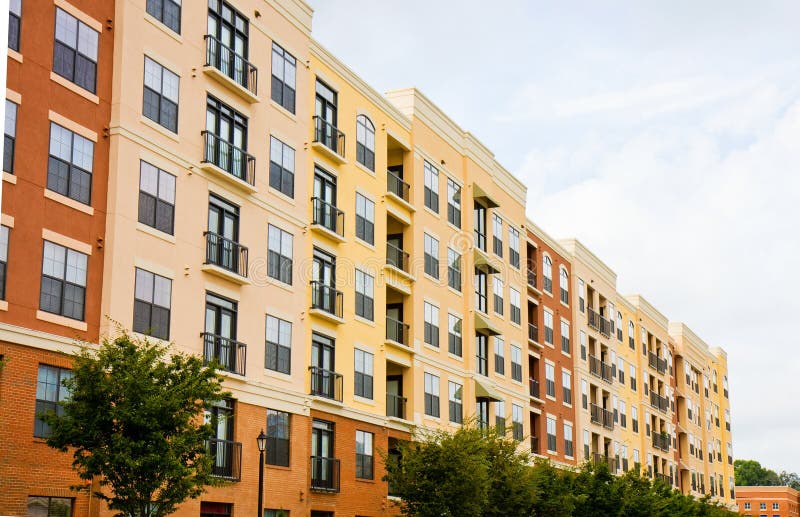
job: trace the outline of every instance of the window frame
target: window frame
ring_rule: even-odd
[[[155,60],[147,55],[144,56],[143,93],[142,116],[158,124],[168,130],[176,134],[178,133],[180,86],[180,76]],[[155,85],[148,85],[148,64],[155,68],[151,72],[157,71],[159,75],[158,80],[158,90],[154,89]],[[175,80],[175,99],[171,98],[165,91],[168,80]],[[174,109],[174,125],[170,124],[168,116],[172,113],[165,113],[165,110],[170,110]],[[155,112],[148,111],[147,107],[153,104],[155,99]],[[152,100],[148,103],[148,93]]]
[[[268,276],[286,285],[292,285],[293,269],[293,234],[275,225],[268,224]],[[277,232],[276,237],[279,250],[272,249],[273,241],[271,235],[273,231]],[[289,241],[289,249],[292,253],[291,256],[284,255],[285,250],[284,241],[287,237]],[[277,260],[277,264],[273,263]]]
[[[424,249],[424,273],[437,280],[440,278],[439,272],[440,267],[439,260],[439,240],[428,233],[423,233]]]
[[[355,478],[371,480],[374,479],[374,433],[356,429],[355,438]]]
[[[462,330],[463,322],[461,318],[451,313],[448,313],[448,351],[449,353],[459,357],[463,357],[463,337]]]
[[[135,267],[134,298],[134,311],[132,331],[144,334],[163,340],[169,340],[171,323],[171,307],[172,279],[149,271],[143,268]],[[166,312],[166,327],[165,332],[153,333],[153,312],[156,307]],[[165,282],[168,289],[167,296],[168,306],[156,302],[156,296],[159,291],[157,287],[157,282]],[[139,285],[140,279],[145,282],[148,275],[150,278],[150,300],[143,299],[139,297],[140,292]],[[148,326],[145,328],[137,327],[137,321],[141,321],[141,316],[137,319],[137,307],[144,309],[146,305],[148,309]]]
[[[439,307],[429,302],[425,301],[423,304],[424,334],[424,343],[439,349],[439,335],[440,331],[439,324]]]
[[[93,181],[94,149],[96,143],[57,123],[50,121],[47,176],[47,189],[86,205],[91,206]],[[54,127],[63,136],[70,135],[69,150],[70,156],[67,161],[64,157],[53,155],[54,145],[60,147],[62,142],[58,141],[54,142]],[[88,187],[85,199],[78,193],[73,193],[72,188],[74,184],[73,175],[77,172],[84,173],[88,178]],[[85,147],[79,150],[80,155],[86,155],[84,151],[88,150],[92,153],[90,159],[91,169],[90,171],[75,163],[76,155],[76,142]],[[67,165],[66,189],[60,188],[58,184],[53,185],[50,181],[59,181],[58,170],[52,170],[54,162],[58,165]]]
[[[52,72],[71,82],[81,88],[93,94],[97,94],[97,76],[99,57],[99,46],[100,33],[60,7],[56,6],[56,16],[55,14]],[[59,39],[59,12],[75,22],[75,39],[74,46],[69,42]],[[93,65],[93,76],[91,85],[77,82],[78,57],[85,60],[87,65]],[[95,34],[94,58],[80,51],[82,30],[89,31],[88,35]],[[60,66],[58,52],[59,48],[71,55],[71,70],[62,69],[67,63]],[[68,27],[62,29],[68,32]]]
[[[144,160],[140,160],[139,200],[138,211],[138,222],[169,235],[174,235],[175,208],[177,193],[177,177]],[[153,168],[155,175],[155,195],[145,189],[145,168]],[[166,191],[162,193],[162,181],[166,183],[172,182],[171,192],[168,186],[163,187]],[[159,209],[164,217],[168,213],[168,219],[163,219],[159,224]],[[151,203],[152,209],[146,206]]]
[[[8,48],[16,52],[20,52],[21,36],[21,18],[22,4],[21,0],[11,0],[9,3],[8,39]],[[12,41],[12,35],[14,39]]]
[[[375,239],[375,204],[372,200],[360,193],[356,191],[356,205],[355,209],[356,215],[355,232],[357,238],[370,245],[374,245]]]
[[[265,319],[265,367],[266,369],[289,375],[291,374],[291,361],[292,349],[291,345],[293,328],[291,322],[270,314],[266,314]],[[277,325],[277,327],[272,333],[270,329]],[[275,323],[270,324],[271,321]]]
[[[462,288],[461,261],[462,255],[452,248],[448,247],[448,286],[456,291],[461,292]]]
[[[356,118],[356,161],[370,171],[375,172],[375,127],[370,118],[363,114],[359,114]],[[362,136],[365,141],[362,143]]]
[[[512,344],[510,347],[511,373],[511,378],[515,381],[522,382],[522,349],[517,346]]]
[[[448,381],[448,399],[449,421],[458,424],[463,424],[463,385],[452,381]]]
[[[275,190],[290,198],[294,199],[295,171],[295,161],[296,153],[295,149],[273,135],[270,135],[269,184],[270,188]],[[280,153],[280,164],[276,160],[277,156],[276,152]]]
[[[181,32],[182,6],[180,0],[146,0],[146,12],[165,26],[180,36]],[[168,4],[172,4],[173,6],[177,6],[177,21],[175,25],[172,25],[165,20],[165,8]],[[159,12],[151,12],[151,10],[156,11],[161,11]]]
[[[374,354],[358,348],[354,348],[354,395],[370,400],[374,400]]]
[[[439,377],[436,375],[428,372],[424,372],[424,406],[425,415],[436,418],[440,418],[440,392]]]
[[[83,253],[50,241],[44,240],[41,276],[40,295],[39,309],[45,312],[62,316],[79,321],[85,321],[86,303],[86,292],[88,283],[89,263],[89,255]],[[63,277],[59,278],[46,274],[45,270],[46,260],[46,252],[48,245],[54,246],[56,251],[63,250]],[[76,318],[65,313],[64,303],[66,287],[72,287],[80,290],[82,300],[81,301],[80,318]],[[47,279],[51,282],[58,282],[60,287],[59,302],[59,311],[50,310],[43,305],[44,287],[44,280]],[[79,260],[83,260],[85,268],[83,271],[83,284],[67,281],[70,268],[71,267],[79,272],[79,264],[70,266],[70,257]]]
[[[11,100],[6,99],[5,104],[4,127],[4,144],[3,171],[14,175],[16,138],[16,131],[19,105]],[[13,112],[13,123],[9,118]]]
[[[295,114],[296,108],[296,85],[297,71],[296,58],[273,40],[271,55],[271,89],[270,98],[274,102],[290,113]],[[292,84],[290,85],[286,75],[288,69],[292,70]],[[280,77],[276,76],[276,66],[279,62],[281,66]],[[278,95],[276,86],[280,86],[280,92]]]
[[[374,304],[375,306],[374,295],[374,288],[375,278],[362,270],[355,268],[355,315],[370,321],[374,321],[375,317]]]
[[[439,170],[428,161],[424,159],[424,206],[431,210],[437,214],[439,213]]]
[[[63,415],[63,408],[59,403],[69,398],[69,389],[63,385],[64,380],[72,377],[72,370],[66,368],[40,363],[37,369],[37,379],[35,399],[34,428],[33,436],[36,438],[46,438],[50,436],[52,431],[49,426],[41,417],[42,414],[50,411],[55,411],[57,415]],[[43,371],[47,373],[48,370],[57,376],[55,384],[48,382],[49,377],[42,378]],[[48,395],[53,388],[55,390],[54,397],[52,401]],[[40,394],[43,394],[45,398],[40,398]],[[44,383],[45,387],[40,386]]]
[[[448,222],[459,229],[461,228],[462,210],[461,199],[462,187],[448,176],[447,181],[448,216]]]
[[[291,413],[270,408],[267,408],[266,415],[266,433],[268,446],[266,447],[265,464],[270,465],[289,467],[291,463]],[[275,422],[270,424],[270,415],[275,416]]]

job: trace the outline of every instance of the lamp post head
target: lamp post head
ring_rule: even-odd
[[[260,433],[257,438],[257,445],[260,452],[264,452],[266,448],[266,445],[267,437],[262,429]]]

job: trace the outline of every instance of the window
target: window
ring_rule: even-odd
[[[72,372],[67,369],[46,365],[39,365],[37,384],[35,409],[36,417],[34,427],[34,436],[44,438],[50,436],[51,432],[50,426],[40,417],[48,412],[53,411],[58,415],[63,415],[63,407],[58,403],[66,400],[69,396],[69,391],[63,384],[64,381],[72,376]]]
[[[450,381],[448,382],[449,402],[449,421],[454,423],[461,424],[463,420],[463,406],[462,401],[463,385]]]
[[[366,431],[356,430],[356,464],[355,477],[361,479],[373,479],[373,433],[365,432]]]
[[[479,429],[486,429],[488,426],[488,417],[489,399],[481,397],[476,399],[476,408],[475,417],[477,425]]]
[[[146,5],[146,12],[157,19],[176,33],[180,34],[181,20],[181,0],[147,0]]]
[[[574,457],[573,429],[572,424],[564,423],[564,438],[565,452],[565,456],[570,457]]]
[[[759,509],[762,510],[766,510],[766,504],[765,502],[761,502],[759,506]]]
[[[503,283],[498,274],[493,277],[493,292],[494,312],[502,316],[503,312],[504,303],[503,300]]]
[[[503,225],[501,217],[497,214],[493,214],[493,250],[496,255],[502,257],[503,253],[503,244],[502,240],[503,230]]]
[[[73,498],[68,498],[37,496],[29,496],[27,499],[27,515],[30,517],[72,517],[72,512]]]
[[[424,205],[438,214],[439,208],[438,190],[439,186],[439,174],[437,169],[427,161],[424,162]]]
[[[448,352],[461,358],[462,354],[462,320],[456,316],[448,313]]]
[[[631,408],[631,412],[632,428],[633,432],[638,433],[638,410],[636,406],[632,406]]]
[[[253,185],[255,184],[255,159],[247,153],[248,137],[248,120],[246,116],[208,94],[206,106],[206,126],[204,131],[203,162],[210,163],[238,179]]]
[[[279,191],[290,198],[294,198],[294,180],[295,150],[291,147],[271,135],[270,140],[270,150],[269,183],[270,187]]]
[[[65,78],[92,93],[96,93],[97,58],[99,33],[61,9],[56,7],[55,39],[54,50],[53,72]]]
[[[169,340],[171,297],[171,279],[141,269],[135,268],[135,284],[133,330],[140,333],[147,334],[160,339]]]
[[[553,313],[545,309],[544,314],[545,338],[545,343],[548,344],[553,345],[554,336],[553,327]]]
[[[22,0],[10,0],[9,5],[8,39],[8,48],[15,51],[20,51],[20,35],[21,13],[21,4]]]
[[[521,311],[520,292],[513,288],[509,287],[510,309],[510,318],[512,323],[521,324]]]
[[[3,166],[3,171],[11,173],[14,173],[15,140],[16,136],[16,125],[18,106],[16,103],[6,100],[5,105],[4,147]]]
[[[585,284],[583,280],[579,278],[578,281],[578,289],[579,305],[579,309],[581,313],[585,312]]]
[[[509,224],[509,262],[512,267],[519,268],[520,266],[520,256],[519,245],[520,235],[518,229],[512,228]]]
[[[636,391],[637,387],[636,378],[636,370],[635,366],[632,364],[630,365],[629,366],[629,374],[631,390]]]
[[[512,435],[515,440],[520,441],[523,439],[523,407],[512,403]]]
[[[779,510],[779,503],[777,502],[773,502],[772,505],[772,510]]]
[[[440,417],[439,404],[439,377],[425,372],[424,377],[424,392],[425,414],[429,416],[436,417]]]
[[[374,245],[374,231],[375,203],[362,195],[356,192],[356,237],[371,245]]]
[[[439,266],[438,251],[439,241],[426,233],[424,236],[424,272],[437,280],[439,277]]]
[[[200,517],[232,517],[232,512],[233,504],[229,503],[225,503],[202,501],[200,504]]]
[[[293,235],[273,225],[268,225],[268,276],[289,285],[292,285],[292,279]]]
[[[356,315],[373,322],[374,318],[374,278],[371,276],[357,269],[355,271],[355,311]]]
[[[545,255],[543,257],[543,287],[546,292],[552,293],[552,262],[549,256]]]
[[[744,509],[746,510],[750,510],[751,508],[751,503],[749,502],[745,502],[744,505]]]
[[[448,210],[448,222],[459,228],[461,227],[461,187],[451,179],[448,177],[447,182]]]
[[[358,115],[356,121],[356,160],[361,164],[371,171],[375,171],[375,131],[374,126],[370,119],[364,115]]]
[[[486,208],[478,202],[474,202],[474,241],[475,247],[486,252]]]
[[[563,404],[571,404],[572,402],[571,393],[572,395],[571,380],[571,373],[567,371],[562,369],[562,386]]]
[[[555,453],[557,452],[556,420],[555,418],[551,417],[547,417],[546,430],[547,428],[547,448],[548,452]]]
[[[625,370],[624,365],[625,365],[624,361],[622,357],[618,357],[618,365],[617,367],[619,383],[624,385],[625,383]]]
[[[354,391],[355,395],[368,399],[373,399],[373,367],[374,359],[373,354],[355,348]]]
[[[144,74],[143,115],[171,131],[177,133],[178,119],[179,77],[175,74],[145,55],[144,64]]]
[[[560,301],[565,304],[569,304],[569,282],[568,275],[566,269],[560,268],[560,278],[559,282],[560,290]]]
[[[522,381],[522,363],[521,357],[522,353],[520,347],[511,344],[511,375],[513,380],[520,382]]]
[[[488,313],[487,300],[487,273],[476,268],[474,277],[475,299],[475,303],[477,310],[485,314]]]
[[[294,57],[277,44],[273,42],[272,49],[271,99],[279,105],[291,113],[295,113],[296,81],[296,61]]]
[[[462,289],[461,284],[461,255],[451,248],[448,248],[448,286],[460,292]]]
[[[85,204],[90,204],[91,194],[93,159],[94,143],[87,139],[61,126],[51,122],[50,127],[50,135],[47,188],[53,191]]]
[[[545,365],[546,389],[546,394],[547,396],[555,398],[556,393],[555,384],[555,369],[553,364],[547,363]]]
[[[476,367],[477,373],[488,377],[488,337],[483,334],[476,334]]]
[[[281,510],[275,509],[264,509],[263,517],[290,517],[290,510],[286,510],[282,509]],[[312,515],[316,515],[316,513],[312,511]]]
[[[498,336],[494,336],[494,353],[495,371],[497,374],[504,375],[505,371],[504,352],[504,340]]]
[[[439,309],[438,307],[427,302],[424,302],[424,342],[435,347],[439,348]]]
[[[580,352],[581,358],[582,360],[586,360],[587,356],[586,339],[586,334],[582,329],[579,333],[580,343]]]
[[[271,409],[267,409],[267,429],[266,464],[289,467],[290,463],[290,414],[286,412]]]
[[[140,183],[138,217],[139,222],[163,232],[172,235],[174,231],[174,226],[176,187],[176,177],[144,161],[140,161]]]
[[[581,389],[582,405],[583,409],[588,409],[588,384],[586,380],[582,378],[581,383]]]
[[[635,340],[634,336],[635,334],[634,325],[633,321],[629,321],[628,328],[628,332],[629,348],[633,350],[635,350]]]
[[[84,254],[48,241],[44,241],[43,261],[40,300],[40,309],[46,312],[57,314],[78,320],[84,320],[84,310],[88,256]]]
[[[6,300],[6,282],[7,272],[8,252],[9,232],[9,228],[5,226],[0,226],[0,300]]]
[[[266,339],[265,368],[285,374],[291,374],[291,351],[292,323],[274,316],[266,315]]]
[[[561,323],[561,344],[562,352],[566,354],[571,354],[570,339],[570,328],[569,323],[562,320]]]

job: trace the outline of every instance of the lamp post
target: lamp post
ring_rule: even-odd
[[[259,475],[258,498],[258,513],[257,517],[263,517],[263,493],[264,471],[264,454],[266,446],[267,437],[262,429],[257,438],[257,445],[260,452],[259,461]]]

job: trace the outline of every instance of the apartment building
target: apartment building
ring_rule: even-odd
[[[800,492],[788,486],[736,486],[736,501],[739,511],[742,515],[759,517],[765,515],[771,517],[798,517],[800,513]]]

